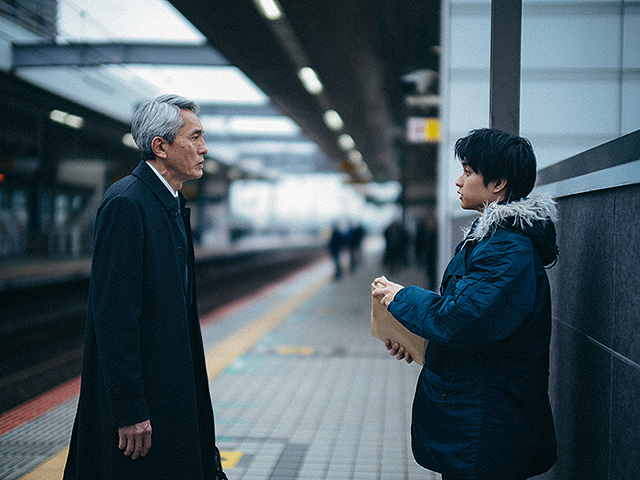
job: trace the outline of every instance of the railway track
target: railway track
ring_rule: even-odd
[[[81,368],[88,280],[83,279],[42,287],[36,287],[1,293],[2,317],[0,325],[0,414],[79,375]],[[218,259],[208,262],[202,262],[197,265],[197,282],[198,304],[201,315],[248,295],[301,269],[322,257],[325,253],[321,248],[296,252],[273,252],[268,255],[254,255],[239,259]]]

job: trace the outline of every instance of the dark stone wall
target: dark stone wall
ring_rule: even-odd
[[[638,480],[640,476],[640,184],[565,197],[557,200],[560,218],[558,224],[559,262],[549,272],[552,288],[553,316],[550,391],[557,433],[559,462],[550,472],[537,478],[548,480]]]

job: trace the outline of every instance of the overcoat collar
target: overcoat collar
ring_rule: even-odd
[[[150,189],[163,205],[168,212],[170,212],[177,209],[177,203],[175,198],[157,176],[145,161],[143,159],[133,171],[132,174],[138,178]],[[178,192],[178,197],[180,200],[180,206],[184,209],[186,202],[186,198],[182,192]]]

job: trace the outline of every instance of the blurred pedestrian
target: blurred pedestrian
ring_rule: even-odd
[[[81,391],[64,475],[64,479],[137,479],[226,479],[215,443],[214,421],[196,301],[194,253],[186,198],[180,191],[184,181],[202,177],[206,147],[196,104],[182,97],[167,95],[141,105],[132,120],[132,134],[141,151],[142,160],[131,174],[108,188],[97,213],[86,325]]]
[[[395,273],[401,269],[408,266],[409,235],[402,223],[398,221],[393,221],[387,228],[384,233],[386,243],[383,264],[387,268],[390,273]]]
[[[328,246],[329,251],[332,257],[334,264],[334,280],[338,280],[342,278],[342,273],[341,258],[342,252],[344,245],[344,235],[338,225],[333,225],[332,231]]]
[[[413,454],[419,464],[443,475],[443,480],[520,480],[544,473],[556,462],[556,440],[548,392],[551,310],[550,289],[545,267],[555,263],[557,256],[554,221],[557,213],[552,200],[538,197],[528,198],[536,179],[536,159],[530,143],[525,139],[494,130],[481,128],[456,142],[455,151],[463,166],[463,172],[456,182],[462,208],[481,213],[445,271],[439,294],[414,286],[404,287],[383,277],[375,280],[372,295],[383,303],[394,317],[411,331],[429,341],[413,404],[412,433]],[[403,346],[386,341],[386,347],[399,359],[412,360]]]
[[[360,263],[362,258],[362,244],[365,234],[365,228],[361,225],[350,227],[345,236],[345,242],[349,251],[350,271],[354,272]]]
[[[435,221],[433,215],[429,215],[426,221],[422,221],[417,224],[416,231],[414,249],[415,258],[417,266],[424,269],[426,277],[426,288],[435,290],[436,282],[437,242],[437,233]]]

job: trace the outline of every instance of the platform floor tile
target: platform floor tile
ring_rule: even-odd
[[[253,301],[230,309],[214,321],[204,322],[203,335],[206,351],[211,351],[252,326],[256,319],[273,314],[293,299],[304,296],[304,301],[296,303],[270,330],[212,377],[210,385],[215,414],[217,442],[230,480],[436,480],[441,477],[418,466],[412,458],[410,446],[410,419],[412,399],[420,367],[390,358],[381,342],[372,336],[370,330],[370,283],[382,273],[378,258],[371,256],[356,272],[348,273],[339,281],[331,281],[332,265],[328,262],[315,266],[275,288],[268,288]],[[16,480],[44,461],[62,451],[68,445],[77,402],[75,398],[0,437],[0,480]],[[422,274],[414,270],[407,270],[389,278],[403,284],[420,284]]]
[[[77,405],[77,398],[75,398],[0,437],[0,479],[7,480],[15,480],[41,463],[68,446],[70,436]]]
[[[376,262],[371,261],[358,271],[328,285],[289,315],[279,327],[263,337],[253,348],[237,359],[210,384],[215,411],[218,445],[221,450],[241,452],[249,458],[226,471],[230,479],[237,480],[403,480],[435,480],[441,477],[418,466],[413,459],[410,449],[410,417],[413,395],[420,367],[391,359],[383,344],[370,334],[370,283],[378,275]],[[418,280],[419,272],[403,272],[402,281]]]

